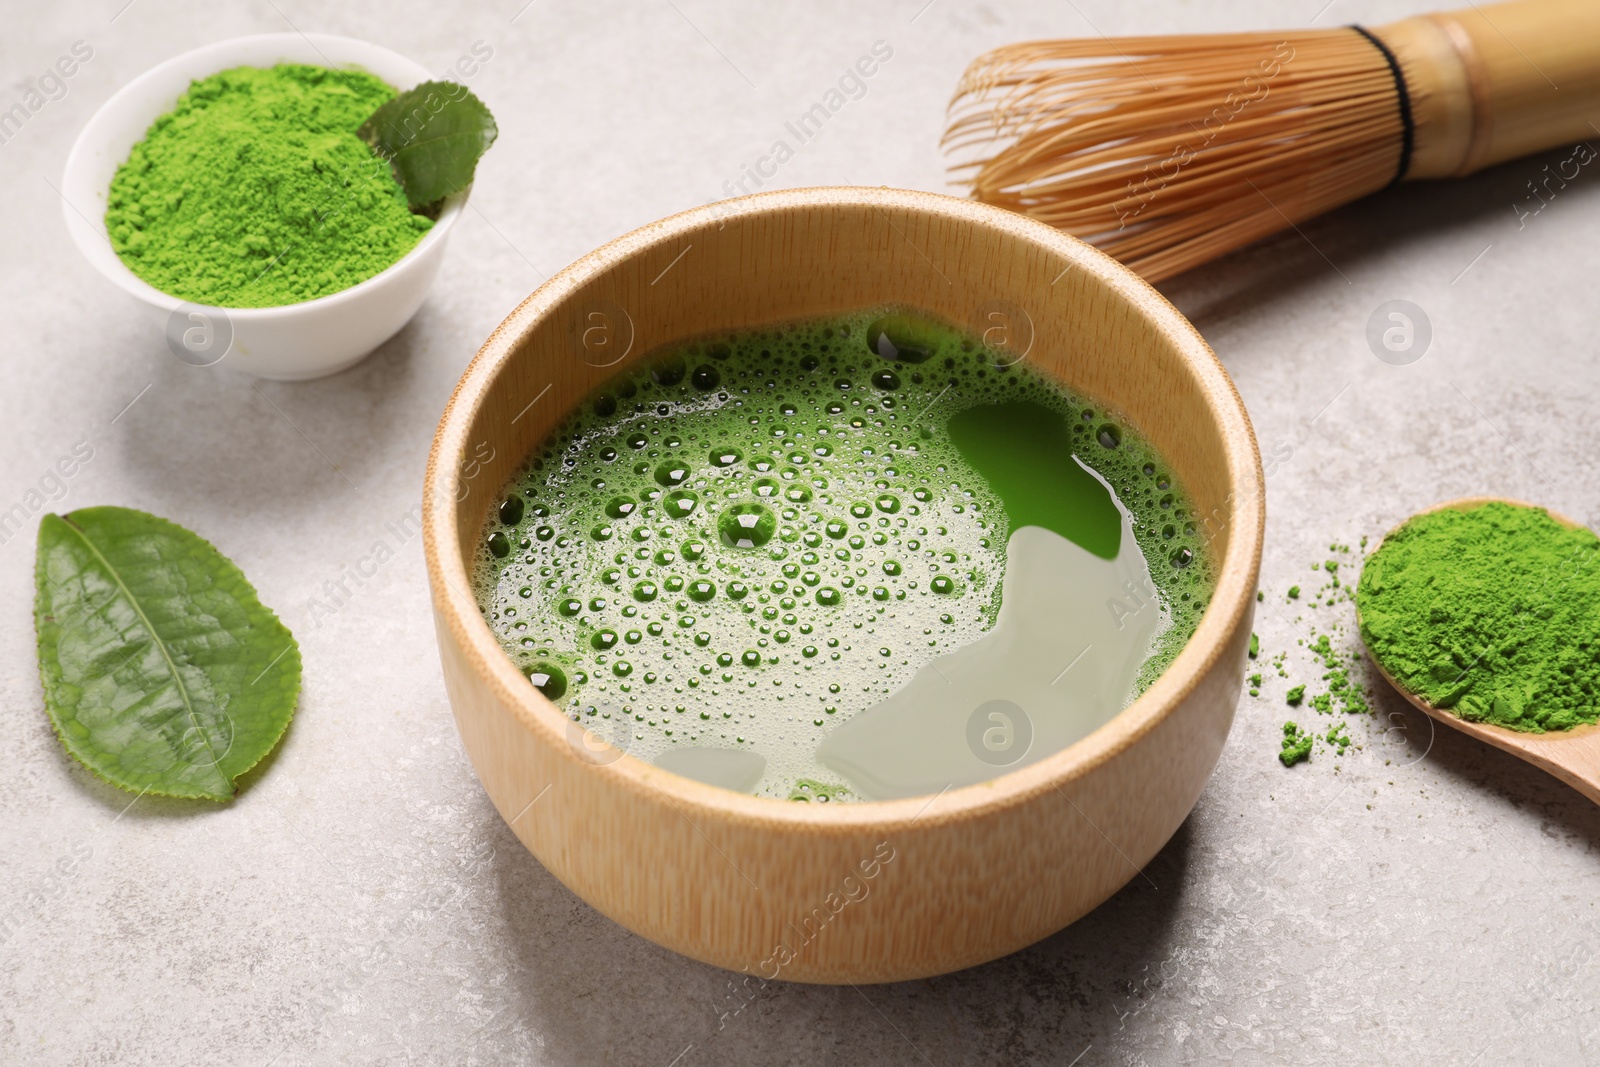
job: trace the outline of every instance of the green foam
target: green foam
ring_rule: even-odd
[[[1117,554],[1121,503],[1155,582],[1154,601],[1167,622],[1138,678],[1141,690],[1156,678],[1191,635],[1210,597],[1212,578],[1201,532],[1166,463],[1124,418],[1047,380],[1026,363],[1006,367],[975,339],[910,311],[879,309],[682,342],[628,361],[529,457],[484,531],[475,587],[486,618],[507,654],[569,717],[647,761],[679,745],[757,750],[769,763],[758,793],[789,798],[801,783],[841,785],[813,760],[816,746],[836,725],[893,693],[932,659],[978,640],[997,618],[1009,535],[1022,525],[1042,525],[1103,558]]]

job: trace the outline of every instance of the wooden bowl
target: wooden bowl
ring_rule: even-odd
[[[996,958],[1033,943],[1083,916],[1136,876],[1188,816],[1221,753],[1239,695],[1253,613],[1264,521],[1263,482],[1254,434],[1233,383],[1200,335],[1162,296],[1116,261],[1036,221],[968,200],[889,189],[825,188],[761,194],[685,212],[635,231],[580,259],[533,293],[490,336],[460,381],[444,413],[428,463],[424,540],[445,681],[462,739],[489,797],[525,846],[574,893],[628,929],[683,955],[765,979],[828,983],[897,981],[945,973]],[[471,593],[470,567],[489,509],[522,461],[615,366],[671,342],[710,332],[838,313],[881,304],[910,304],[978,332],[1001,324],[1020,348],[1031,327],[1031,362],[1135,424],[1170,462],[1208,535],[1220,582],[1193,638],[1158,682],[1106,725],[1062,752],[983,784],[898,801],[818,805],[741,795],[680,777],[613,749],[564,717],[533,688],[498,646]]]

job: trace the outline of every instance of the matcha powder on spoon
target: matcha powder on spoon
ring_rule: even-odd
[[[157,289],[188,301],[226,307],[271,307],[314,299],[349,288],[379,273],[410,251],[433,222],[412,212],[389,167],[356,135],[363,122],[396,91],[371,73],[283,63],[271,68],[237,67],[194,82],[171,110],[156,120],[116,173],[109,189],[106,228],[113,248],[132,271]]]
[[[1416,516],[1390,535],[1364,565],[1358,589],[1361,634],[1374,659],[1403,689],[1464,718],[1529,732],[1567,729],[1600,719],[1600,539],[1587,529],[1568,529],[1539,508],[1488,502],[1465,510],[1443,509]]]

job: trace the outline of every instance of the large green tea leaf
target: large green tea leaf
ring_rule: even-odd
[[[455,83],[429,81],[400,94],[380,106],[361,127],[357,134],[389,163],[414,212],[470,185],[477,161],[498,136],[496,123],[486,106],[465,87]]]
[[[290,632],[260,600],[242,572],[206,541],[174,523],[130,508],[96,507],[42,518],[38,538],[35,615],[46,709],[66,750],[98,776],[127,790],[193,798],[228,799],[236,794],[235,779],[267,754],[284,734],[297,702],[301,677],[300,652]]]

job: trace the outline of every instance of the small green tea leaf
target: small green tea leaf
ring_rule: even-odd
[[[497,138],[497,126],[487,107],[465,87],[455,83],[430,81],[404,92],[380,106],[361,127],[357,134],[389,163],[414,212],[469,186],[478,160]]]
[[[301,656],[291,633],[259,599],[242,572],[208,542],[180,526],[144,512],[118,507],[95,507],[42,518],[38,537],[35,615],[46,709],[66,750],[100,778],[127,790],[179,797],[227,800],[236,794],[235,779],[271,751],[283,735],[294,712],[301,683]]]

